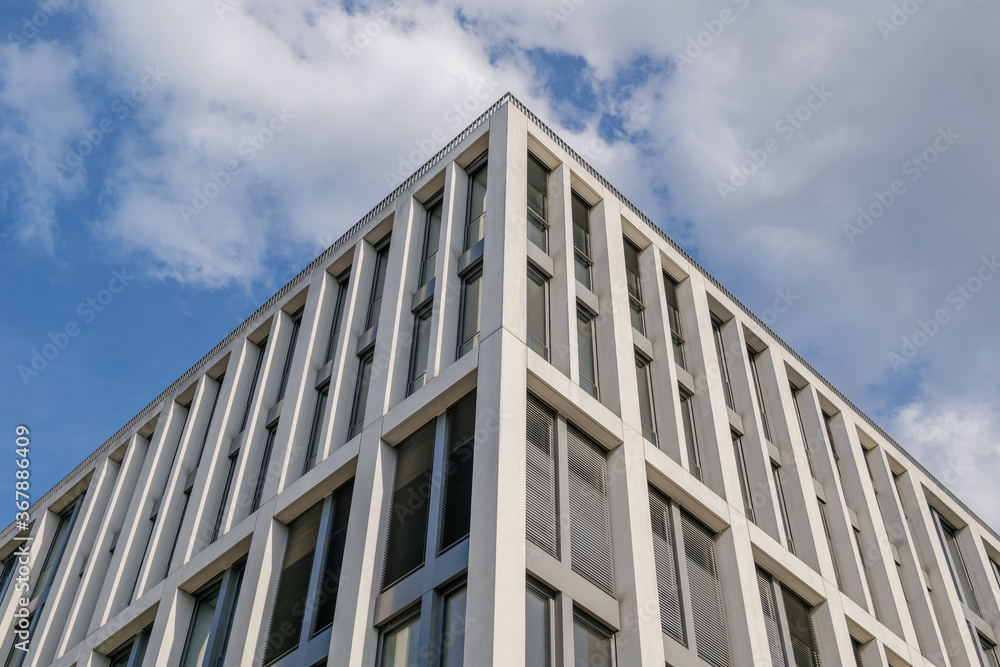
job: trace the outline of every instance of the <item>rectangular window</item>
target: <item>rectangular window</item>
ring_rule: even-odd
[[[643,437],[655,445],[657,444],[656,428],[653,405],[652,382],[650,371],[650,361],[636,351],[635,356],[638,396],[638,403],[640,411],[640,418]]]
[[[702,480],[702,473],[699,447],[697,438],[693,400],[693,395],[680,388],[680,407],[683,429],[687,451],[689,470],[697,479]]]
[[[187,510],[189,505],[192,489],[193,488],[189,487],[183,490],[183,498],[181,511],[173,541],[171,542],[170,549],[166,562],[164,571],[161,578],[165,578],[171,570],[171,566],[176,548],[180,540],[180,536]]]
[[[464,653],[466,618],[467,589],[463,587],[445,596],[444,601],[442,632],[440,643],[441,667],[462,667],[464,663]]]
[[[997,581],[998,586],[1000,586],[1000,565],[997,561],[990,558],[991,566],[995,577]],[[0,589],[0,598],[2,598],[2,589]]]
[[[329,383],[319,391],[312,421],[303,469],[303,474],[311,470],[316,465],[322,438],[327,426],[329,415],[327,407],[329,392]]]
[[[434,202],[427,206],[425,210],[426,219],[423,249],[419,281],[419,286],[422,287],[428,283],[436,276],[437,259],[443,210],[443,198],[438,196]]]
[[[721,583],[716,557],[715,536],[709,529],[682,510],[681,519],[688,578],[687,584],[690,590],[692,617],[697,654],[715,667],[730,667],[732,663],[729,649],[727,624]]]
[[[687,644],[680,595],[678,560],[671,505],[669,499],[654,487],[649,486],[649,498],[652,527],[655,565],[662,631],[683,644]]]
[[[596,399],[600,398],[599,393],[597,369],[596,324],[596,317],[587,310],[578,305],[577,312],[578,354],[579,374],[579,384],[586,392]]]
[[[790,521],[789,520],[787,507],[780,478],[779,466],[772,461],[772,475],[778,502],[778,507],[786,541],[786,545],[790,552],[795,553]]]
[[[811,451],[802,415],[801,408],[799,404],[800,396],[804,392],[808,395],[805,388],[801,389],[790,383],[789,386],[792,394],[796,417],[804,447],[808,466],[812,477],[817,478],[816,474]]]
[[[262,455],[261,464],[254,490],[250,511],[251,515],[259,508],[266,480],[275,438],[277,427],[277,422],[268,430]]]
[[[243,580],[245,563],[239,563],[216,580],[209,584],[196,594],[196,602],[180,663],[181,667],[201,667],[205,665],[223,665],[227,651],[229,638]]]
[[[337,280],[337,293],[331,327],[327,343],[327,347],[325,356],[326,362],[331,362],[335,354],[341,331],[348,290],[350,270],[346,270]]]
[[[466,539],[470,531],[473,463],[474,457],[476,405],[477,395],[474,390],[451,405],[441,418],[431,420],[398,445],[389,514],[382,580],[382,592],[421,569],[425,564]],[[438,512],[437,532],[428,543],[428,529],[432,511]]]
[[[359,368],[352,409],[348,440],[352,439],[360,433],[364,425],[365,414],[367,403],[374,354],[374,350],[370,350],[359,359]]]
[[[862,644],[857,640],[852,637],[851,640],[853,653],[856,665],[856,667],[864,667],[862,655]]]
[[[284,362],[282,374],[279,385],[277,394],[276,401],[281,401],[285,394],[294,356],[298,336],[300,331],[303,312],[303,308],[301,308],[291,316],[292,320],[292,328]]]
[[[310,642],[333,624],[354,485],[352,479],[334,491],[332,495],[316,504],[289,523],[284,556],[278,579],[265,646],[264,664],[269,665],[303,647],[311,654],[318,649],[329,650],[329,636],[325,635],[314,644]]]
[[[556,451],[556,414],[547,406],[529,393],[527,397],[526,460],[526,535],[527,539],[554,557],[559,558],[558,539],[558,519]]]
[[[529,266],[527,270],[527,307],[526,318],[528,347],[547,360],[549,359],[549,326],[548,309],[549,305],[548,280]]]
[[[4,598],[8,586],[13,576],[16,557],[16,553],[11,553],[0,562],[0,601]]]
[[[748,346],[747,350],[751,369],[751,374],[758,403],[762,429],[767,440],[771,442],[771,435],[768,422],[767,414],[761,382],[759,374],[757,359],[761,355]]]
[[[470,530],[476,411],[477,392],[472,391],[454,404],[447,411],[446,438],[443,479],[440,528],[438,554],[443,553],[469,536]]]
[[[833,417],[823,412],[822,415],[824,421],[827,438],[839,478],[843,481],[841,462],[833,436],[833,430],[831,424]]]
[[[324,548],[320,579],[315,602],[315,614],[310,635],[312,638],[333,625],[344,555],[355,480],[353,478],[335,490],[332,499],[332,506],[326,543]]]
[[[527,169],[527,203],[528,239],[544,252],[548,253],[548,218],[547,183],[549,171],[535,156],[529,153]]]
[[[130,602],[134,600],[136,593],[138,584],[146,558],[148,554],[149,547],[155,528],[161,499],[158,499],[153,502],[152,507],[151,514],[149,518],[149,530],[146,536],[145,541],[140,560],[135,573],[127,599]]]
[[[241,421],[240,432],[244,431],[246,427],[259,378],[266,351],[267,337],[260,342],[254,345],[258,348],[258,353],[250,386],[248,392]]]
[[[423,566],[425,561],[426,543],[430,505],[430,494],[433,472],[436,420],[432,420],[398,445],[392,496],[390,507],[382,583],[381,590],[386,590]]]
[[[213,529],[210,542],[214,542],[218,538],[228,506],[231,491],[237,465],[239,450],[229,455],[229,465],[221,499]]]
[[[836,582],[839,590],[844,591],[842,578],[833,539],[830,531],[825,502],[819,498],[817,498],[822,525],[827,543],[834,570]]]
[[[746,516],[752,523],[756,523],[751,490],[751,486],[745,459],[741,436],[735,432],[731,432],[733,448],[737,466],[742,499]]]
[[[148,642],[149,634],[149,629],[142,632],[132,640],[109,656],[110,663],[109,667],[139,667],[142,663]]]
[[[429,355],[432,312],[432,303],[417,312],[414,318],[414,330],[410,364],[409,377],[407,388],[407,395],[411,394],[425,384],[427,380],[428,363]]]
[[[380,317],[382,296],[384,291],[385,281],[388,265],[388,257],[391,239],[387,237],[378,243],[375,247],[376,255],[372,286],[365,328],[366,332],[377,325]]]
[[[318,503],[288,524],[287,538],[282,566],[278,576],[277,588],[264,653],[264,665],[269,664],[298,648],[306,611],[304,603],[308,597],[324,504]]]
[[[487,186],[488,164],[484,163],[469,173],[469,195],[465,233],[465,250],[469,249],[484,237],[484,223]]]
[[[409,667],[420,664],[419,659],[419,637],[418,633],[420,617],[416,615],[408,618],[383,634],[381,652],[380,667]]]
[[[225,373],[222,373],[215,381],[217,384],[216,389],[205,430],[200,446],[196,466],[200,465],[201,459],[205,449],[211,428],[212,423],[221,392],[223,380],[224,382]],[[209,377],[206,374],[206,382]]]
[[[682,368],[686,368],[684,346],[677,294],[678,282],[664,271],[663,276],[667,304],[668,320],[671,333],[674,361]]]
[[[31,591],[34,597],[43,597],[47,596],[48,591],[62,558],[79,509],[82,504],[82,496],[60,513],[57,526],[49,546],[38,578]]]
[[[980,611],[973,587],[972,582],[958,539],[958,530],[945,519],[937,510],[932,507],[931,511],[936,523],[939,535],[943,545],[950,572],[960,598],[975,614],[979,615]]]
[[[553,630],[555,601],[551,593],[529,580],[527,585],[525,594],[526,618],[525,667],[552,667],[555,653],[555,648],[553,644],[554,635]]]
[[[574,614],[574,634],[573,638],[574,650],[574,663],[576,667],[610,667],[614,666],[613,634],[603,626],[578,611]]]
[[[569,423],[567,429],[568,496],[569,500],[571,559],[572,569],[586,578],[610,595],[614,595],[614,579],[607,472],[607,451]]]
[[[726,404],[730,409],[735,410],[731,384],[727,361],[721,328],[723,324],[713,316],[712,321],[713,336],[719,365],[720,375],[723,387]]]
[[[591,236],[589,216],[592,207],[576,193],[572,193],[572,214],[575,270],[576,280],[589,290],[593,290],[592,279],[592,259]]]
[[[874,614],[880,622],[882,619],[874,587],[873,586],[862,543],[860,530],[854,527],[853,531],[856,545],[859,553],[860,561],[866,585],[871,601],[871,606]]]
[[[786,658],[791,657],[790,667],[820,667],[820,660],[811,607],[793,592],[774,581],[772,577],[758,567],[757,578],[773,667],[785,667],[789,664]]]
[[[981,634],[976,633],[981,654],[981,661],[984,667],[1000,667],[1000,660],[998,657],[995,644]]]
[[[478,269],[463,279],[461,298],[458,350],[458,359],[479,345],[481,305],[482,270]]]
[[[625,237],[624,242],[624,252],[628,294],[629,294],[632,326],[641,334],[645,335],[644,306],[641,285],[639,255],[640,249]]]

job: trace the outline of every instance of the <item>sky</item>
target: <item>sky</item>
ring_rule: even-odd
[[[48,0],[38,3],[14,0],[0,4],[0,392],[0,443],[10,448],[0,467],[0,498],[14,498],[16,426],[29,428],[32,500],[36,500],[157,396],[447,141],[510,90],[823,374],[994,528],[1000,527],[1000,341],[1000,191],[995,182],[1000,145],[999,8],[995,3],[952,0],[850,0],[838,3],[738,0],[644,2],[595,0],[397,0],[391,3],[236,0]],[[13,519],[13,502],[0,518],[2,525]]]

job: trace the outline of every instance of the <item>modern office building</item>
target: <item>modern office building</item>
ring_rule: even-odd
[[[26,528],[14,524],[1,533],[0,657],[6,665],[451,667],[470,666],[998,667],[1000,537],[805,362],[526,108],[507,94],[421,168],[30,509]],[[14,646],[30,636],[29,654]]]

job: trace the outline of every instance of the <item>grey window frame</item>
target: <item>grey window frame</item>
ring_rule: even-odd
[[[722,332],[723,322],[713,314],[710,321],[712,321],[713,338],[715,345],[721,380],[723,388],[725,402],[728,408],[735,411],[735,403],[732,390],[731,380]]]
[[[330,383],[328,382],[317,389],[317,396],[310,428],[310,433],[304,460],[302,474],[309,472],[318,462],[319,451],[326,422],[325,418],[329,413],[330,409],[329,402]]]
[[[543,302],[542,309],[544,340],[538,340],[531,332],[532,328],[531,323],[527,321],[532,311],[530,300],[526,296],[526,340],[528,347],[548,361],[550,360],[550,341],[551,337],[550,314],[550,281],[543,273],[536,269],[529,263],[527,267],[527,273],[528,289],[530,294],[530,283],[534,282],[541,290]]]
[[[525,602],[527,606],[527,596],[531,595],[545,604],[545,612],[544,644],[547,652],[545,661],[540,667],[555,667],[559,648],[558,639],[560,625],[558,621],[559,613],[558,594],[534,578],[530,574],[526,575]],[[533,664],[527,664],[527,654],[526,656],[526,667],[537,667]],[[525,649],[526,654],[528,646],[526,642]]]
[[[642,335],[646,334],[645,310],[641,279],[641,266],[639,257],[641,252],[637,245],[627,238],[623,237],[625,252],[626,285],[629,299],[632,327]],[[630,251],[635,253],[635,270],[629,267],[630,263]]]
[[[110,667],[115,667],[116,663],[121,664],[125,667],[141,667],[147,646],[150,633],[149,627],[133,637],[127,643],[108,655],[108,658]],[[124,658],[124,663],[119,662]]]
[[[304,305],[290,315],[291,319],[292,327],[289,339],[278,388],[276,395],[275,402],[282,401],[285,395],[294,359],[294,356],[301,327],[304,310]]]
[[[772,480],[774,484],[781,524],[788,550],[794,555],[795,549],[789,514],[782,483],[780,477],[780,464],[772,460],[771,464]]]
[[[606,665],[595,665],[592,667],[614,667],[618,664],[617,655],[617,644],[616,639],[617,633],[613,631],[584,610],[574,606],[572,624],[574,635],[572,639],[574,646],[574,663],[578,666],[582,664],[579,657],[575,655],[575,639],[576,629],[578,626],[595,635],[603,635],[609,644],[609,651],[611,658],[611,662]],[[569,637],[566,642],[570,642]]]
[[[528,174],[526,178],[528,195],[526,211],[527,223],[527,234],[529,241],[541,249],[544,253],[548,254],[549,250],[548,196],[547,191],[548,179],[551,174],[551,170],[529,150],[527,154]],[[532,208],[532,200],[531,193],[532,187],[530,172],[532,162],[536,163],[544,173],[545,189],[539,192],[541,199],[541,211],[537,211]],[[532,237],[532,228],[536,229],[541,235],[542,244],[538,245]]]
[[[431,337],[431,323],[433,312],[433,301],[414,312],[413,334],[408,374],[406,395],[409,396],[426,384],[429,371],[429,352]],[[423,370],[418,375],[417,360],[421,352],[425,358]],[[421,337],[421,325],[426,320],[426,336]]]
[[[575,192],[571,192],[571,216],[573,228],[574,252],[574,275],[577,281],[589,290],[593,291],[593,280],[592,239],[590,225],[590,215],[593,208],[585,199]],[[580,202],[585,208],[585,217],[586,227],[579,223],[576,214],[577,210],[575,202]],[[583,248],[577,242],[577,229],[583,238]],[[580,271],[585,271],[586,281],[580,280]]]
[[[734,453],[736,461],[741,492],[741,497],[747,519],[756,525],[756,517],[751,489],[752,489],[749,477],[749,471],[746,464],[745,453],[742,442],[742,435],[731,429],[731,435]]]
[[[638,385],[639,374],[643,374],[645,378],[646,390],[639,386],[637,399],[641,403],[644,399],[648,408],[651,424],[641,423],[642,434],[644,438],[658,447],[657,426],[656,421],[654,388],[651,368],[652,360],[636,350],[634,352]],[[640,418],[643,412],[640,408]]]
[[[245,431],[253,402],[256,392],[267,348],[268,337],[266,336],[258,343],[249,342],[258,348],[258,355],[247,396],[241,421],[239,432]]]
[[[688,468],[690,473],[700,481],[704,480],[699,442],[697,436],[697,425],[694,404],[695,395],[682,387],[679,387],[679,401],[682,426],[688,458]]]
[[[577,329],[578,365],[579,385],[596,400],[600,401],[600,392],[599,369],[597,349],[597,316],[588,309],[577,303]],[[588,357],[594,372],[593,379],[586,377],[582,370],[584,366],[583,361]],[[586,350],[582,344],[580,332],[583,327],[588,328],[590,344]]]
[[[807,464],[812,478],[817,479],[816,469],[813,460],[813,455],[808,438],[802,414],[801,406],[799,404],[800,395],[804,393],[808,396],[808,384],[800,388],[789,381],[789,386],[792,396],[795,415],[799,428],[806,456]]]
[[[686,361],[682,321],[680,314],[677,292],[679,281],[675,280],[668,272],[662,271],[663,277],[669,328],[671,336],[673,353],[675,363],[682,368],[686,369]]]
[[[213,399],[203,437],[199,449],[199,453],[197,459],[196,468],[200,465],[208,440],[222,388],[226,373],[223,371],[218,378],[213,378],[217,385],[216,392]],[[211,378],[206,374],[206,379]]]
[[[374,347],[359,355],[359,365],[352,405],[351,415],[347,439],[350,440],[358,436],[363,428],[370,386],[371,373],[374,362]]]
[[[333,626],[329,625],[316,629],[317,615],[320,609],[319,595],[326,574],[327,556],[339,502],[346,501],[349,509],[353,503],[354,477],[340,485],[322,500],[314,504],[296,519],[319,506],[320,517],[307,583],[307,589],[297,643],[266,663],[264,667],[290,667],[302,664],[314,664],[329,653]],[[265,614],[268,620],[264,634],[265,647],[274,627],[277,601],[281,582],[279,577],[271,607]],[[286,570],[287,542],[280,561],[280,572]],[[339,582],[342,572],[337,570],[339,592]],[[346,497],[338,498],[342,494]]]
[[[980,608],[966,558],[962,550],[959,540],[959,529],[952,524],[935,508],[931,506],[931,512],[950,574],[959,600],[973,613],[977,616],[981,616]],[[950,537],[955,547],[954,554],[948,545],[948,537]],[[956,554],[960,562],[956,562]],[[959,576],[964,573],[964,577]]]
[[[327,363],[332,361],[336,353],[336,349],[342,329],[344,313],[348,294],[350,275],[350,267],[344,271],[336,278],[337,286],[337,292],[336,299],[334,303],[334,311],[329,334],[327,340],[327,348],[324,357]]]
[[[773,442],[768,421],[767,410],[764,399],[763,389],[757,363],[757,359],[762,353],[756,351],[748,345],[747,347],[748,359],[751,371],[751,379],[754,386],[755,393],[758,403],[758,410],[765,439],[769,442]]]
[[[481,332],[482,314],[482,282],[484,278],[481,264],[462,275],[462,281],[458,328],[458,339],[456,360],[478,347]],[[477,308],[477,322],[476,333],[468,339],[462,340],[463,333],[469,313],[467,312],[468,306],[468,292],[470,284],[475,281],[479,281],[478,289],[479,293]]]
[[[245,557],[205,585],[195,593],[196,603],[190,619],[181,658],[181,665],[191,647],[192,634],[194,630],[193,622],[197,614],[198,605],[209,596],[218,591],[218,596],[207,640],[206,651],[201,667],[220,667],[227,654],[232,625],[236,612],[246,567]]]
[[[263,492],[271,457],[278,424],[277,422],[268,429],[262,454],[261,463],[252,498],[250,509],[250,514],[253,514],[260,506]]]
[[[488,178],[488,155],[484,153],[473,161],[467,168],[468,186],[464,232],[463,237],[464,241],[463,246],[466,251],[470,249],[477,243],[485,237],[485,223],[486,207],[484,198],[483,212],[475,220],[471,219],[473,196],[474,182],[479,173],[485,170]],[[481,220],[479,228],[479,238],[472,240],[470,236],[470,232],[474,225]],[[488,180],[486,189],[488,197]]]
[[[368,306],[366,316],[365,332],[378,326],[381,313],[381,305],[384,292],[386,273],[388,269],[388,256],[391,246],[391,234],[387,234],[373,246],[376,255]]]
[[[439,253],[440,235],[441,227],[444,223],[443,216],[443,189],[431,197],[424,205],[424,230],[418,286],[423,287],[436,277],[437,271],[437,257]],[[438,219],[437,238],[432,238],[432,222],[435,212],[439,207],[441,212]],[[429,270],[428,265],[433,259],[433,269]]]

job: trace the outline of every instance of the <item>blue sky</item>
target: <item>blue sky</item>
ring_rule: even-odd
[[[997,8],[930,2],[894,24],[890,1],[817,8],[789,2],[609,3],[597,0],[430,2],[402,0],[392,3],[239,0],[151,2],[53,0],[47,3],[7,2],[0,11],[0,265],[4,324],[0,329],[0,431],[12,447],[17,423],[32,429],[32,496],[39,497],[114,433],[392,189],[393,173],[413,167],[409,156],[430,155],[508,89],[517,95],[824,374],[995,527],[1000,525],[995,478],[1000,466],[1000,283],[990,258],[1000,252],[995,156],[1000,154],[1000,92],[995,84]],[[13,496],[13,468],[0,464],[0,497]],[[772,306],[784,297],[791,305],[780,315]]]

